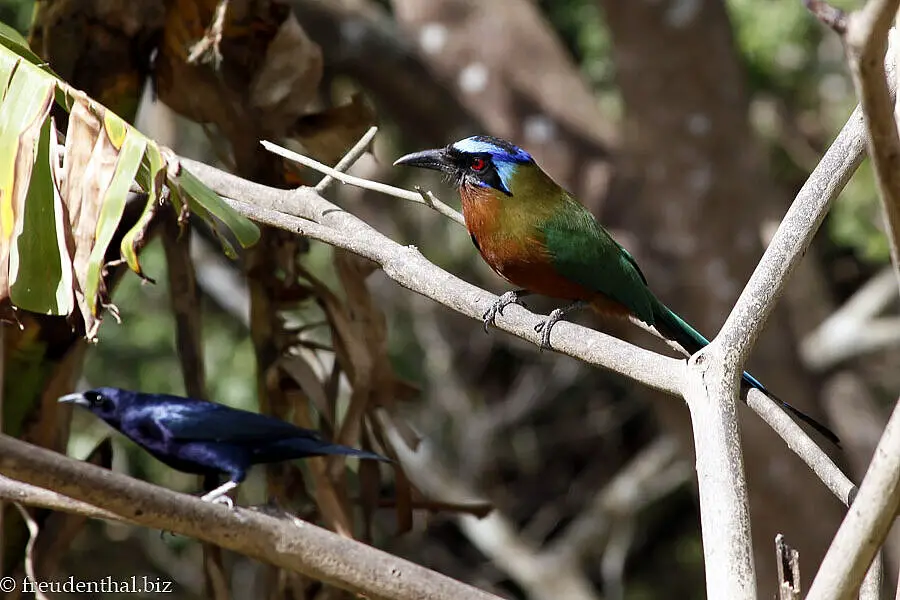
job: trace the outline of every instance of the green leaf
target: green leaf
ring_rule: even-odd
[[[140,166],[147,144],[147,138],[128,126],[117,160],[115,172],[104,196],[95,234],[95,242],[89,258],[85,293],[92,313],[95,317],[98,313],[97,301],[100,288],[106,251],[118,226],[123,213],[128,193]]]
[[[37,313],[57,315],[68,315],[74,306],[72,266],[66,243],[64,227],[68,225],[65,219],[61,201],[52,178],[49,148],[52,122],[47,118],[41,128],[36,160],[34,166],[22,216],[17,227],[17,239],[10,256],[10,298],[15,305]]]
[[[47,97],[51,92],[53,82],[49,79],[41,80],[35,77],[34,71],[24,68],[15,68],[0,107],[0,245],[8,242],[13,232],[15,213],[16,162],[19,154],[20,135],[34,125],[36,120],[43,117],[47,108]]]
[[[8,48],[14,53],[19,56],[38,66],[45,66],[48,64],[31,50],[27,41],[19,32],[4,23],[0,22],[0,44]]]
[[[246,248],[251,246],[259,240],[260,234],[258,227],[252,222],[236,212],[221,199],[218,195],[182,166],[177,177],[177,184],[187,198],[189,209],[198,214],[209,213],[221,221],[235,236],[242,247]],[[216,230],[216,222],[210,221],[211,226]]]
[[[143,238],[147,227],[156,213],[160,193],[165,182],[165,163],[158,146],[152,142],[147,145],[144,159],[141,164],[136,178],[141,188],[147,192],[147,200],[141,216],[129,232],[123,237],[120,247],[121,254],[131,269],[141,277],[145,277],[137,256],[138,248],[143,242]]]

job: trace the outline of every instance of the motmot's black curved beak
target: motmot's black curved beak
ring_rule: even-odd
[[[457,166],[448,154],[447,149],[432,149],[408,154],[396,160],[393,164],[396,166],[409,166],[441,171],[450,174],[454,174],[457,170]]]

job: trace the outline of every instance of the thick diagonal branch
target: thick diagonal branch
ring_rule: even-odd
[[[498,600],[497,597],[402,559],[300,520],[283,520],[245,509],[232,509],[174,492],[25,443],[5,435],[0,435],[0,474],[42,488],[51,489],[72,499],[101,509],[97,516],[109,516],[144,526],[187,536],[253,557],[368,597],[389,600],[409,600],[449,598],[464,600]]]

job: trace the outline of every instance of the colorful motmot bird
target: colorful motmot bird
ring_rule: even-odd
[[[510,304],[521,304],[521,298],[530,294],[538,294],[573,302],[551,312],[549,318],[534,328],[542,335],[541,348],[549,348],[551,328],[570,311],[588,306],[603,314],[635,317],[693,354],[710,343],[706,338],[656,298],[635,260],[577,199],[551,179],[535,162],[529,153],[507,141],[489,136],[475,136],[461,140],[441,149],[426,150],[401,157],[394,164],[437,170],[448,174],[460,194],[465,223],[475,246],[492,269],[519,289],[504,293],[483,315],[485,329]],[[838,437],[822,424],[776,397],[749,373],[743,372],[743,382],[773,398],[787,410],[837,444]]]

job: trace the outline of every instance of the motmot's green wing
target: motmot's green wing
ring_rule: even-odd
[[[655,324],[654,303],[655,299],[647,286],[646,280],[632,256],[614,240],[611,236],[583,206],[573,200],[569,201],[541,226],[551,263],[559,274],[590,290],[598,292],[622,305],[638,318],[650,325]]]
[[[573,200],[543,224],[542,228],[549,257],[558,273],[590,290],[596,291],[621,304],[640,320],[654,327],[664,336],[677,342],[691,354],[710,344],[705,337],[656,298],[649,288],[645,278],[633,257],[620,245],[611,236],[584,207]],[[838,437],[826,427],[776,396],[747,371],[741,376],[745,383],[767,394],[787,410],[839,445]]]
[[[567,201],[554,216],[546,221],[542,228],[551,262],[561,275],[589,289],[600,293],[624,306],[632,314],[649,325],[656,327],[660,333],[677,342],[690,353],[695,352],[709,343],[707,339],[657,299],[649,288],[646,279],[632,255],[616,241],[612,237],[580,203],[567,197]]]

